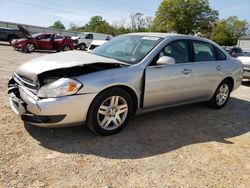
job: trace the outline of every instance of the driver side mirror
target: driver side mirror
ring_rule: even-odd
[[[161,57],[160,57],[158,61],[157,60],[156,65],[171,65],[176,63],[174,58],[167,56],[163,56]]]

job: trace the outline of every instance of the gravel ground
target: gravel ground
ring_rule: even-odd
[[[8,80],[17,66],[30,59],[48,54],[39,52],[28,54],[14,51],[7,43],[0,43],[0,50],[0,138],[0,188],[5,187],[246,187],[250,187],[250,82],[244,82],[242,86],[232,94],[230,101],[223,110],[212,110],[202,104],[198,104],[175,108],[135,117],[127,127],[119,134],[107,137],[96,136],[85,127],[80,127],[57,129],[45,129],[26,125],[13,113],[8,104],[7,89]]]

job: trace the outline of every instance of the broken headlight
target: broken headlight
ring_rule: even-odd
[[[73,79],[67,78],[62,78],[60,79],[55,81],[51,83],[45,85],[41,87],[38,91],[37,96],[42,98],[55,97],[65,96],[72,95],[78,92],[82,85],[81,83]]]

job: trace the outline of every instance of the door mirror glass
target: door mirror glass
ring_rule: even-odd
[[[160,57],[158,61],[155,63],[158,65],[170,65],[175,64],[175,59],[168,56],[163,56],[161,57]]]

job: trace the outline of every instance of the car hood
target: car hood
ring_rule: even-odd
[[[42,73],[53,70],[67,68],[79,66],[83,66],[88,64],[101,63],[119,64],[124,65],[130,65],[117,60],[100,56],[85,52],[71,51],[68,52],[65,52],[57,53],[40,57],[29,61],[21,65],[16,71],[17,74],[25,77],[29,79],[33,80],[34,84],[37,80],[37,76]]]
[[[31,37],[31,36],[30,32],[25,29],[25,28],[20,25],[17,25],[17,26],[22,33],[25,37]]]
[[[245,68],[250,69],[250,57],[244,56],[240,56],[236,58],[239,59],[242,63],[244,67]]]
[[[80,38],[76,36],[72,36],[71,38],[72,40],[76,40]]]

